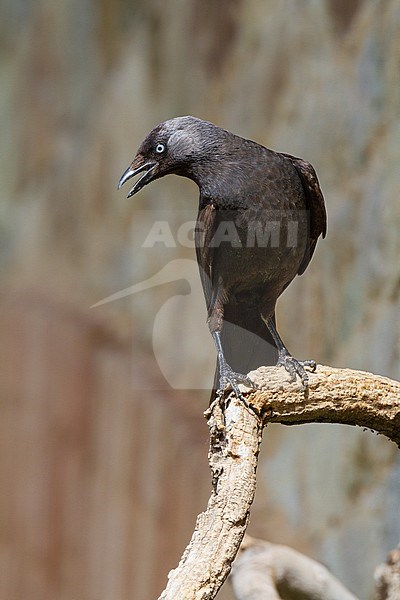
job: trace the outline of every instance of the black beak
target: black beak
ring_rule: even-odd
[[[119,190],[124,183],[138,174],[144,172],[129,192],[127,198],[130,198],[140,190],[153,179],[155,172],[156,162],[145,162],[141,155],[138,155],[133,162],[126,170],[120,178],[117,189]]]

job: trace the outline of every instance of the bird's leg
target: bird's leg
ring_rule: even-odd
[[[300,378],[304,389],[308,388],[309,378],[305,367],[308,367],[313,373],[316,368],[316,362],[313,360],[307,360],[301,361],[294,358],[289,352],[285,346],[278,332],[273,317],[266,318],[268,319],[263,319],[275,342],[279,355],[277,366],[283,366],[291,376],[291,381],[295,382],[297,374]]]
[[[228,387],[232,388],[238,398],[244,402],[246,406],[248,406],[247,402],[239,388],[239,384],[243,384],[254,389],[254,385],[248,376],[234,371],[226,361],[223,351],[221,342],[220,333],[218,330],[211,333],[217,350],[217,355],[219,370],[219,380],[218,384],[219,388],[219,392],[223,393],[224,390]]]

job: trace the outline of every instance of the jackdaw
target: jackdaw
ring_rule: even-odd
[[[118,188],[136,175],[141,174],[129,193],[130,198],[151,181],[169,174],[176,174],[193,180],[200,189],[199,208],[195,231],[195,247],[208,313],[208,323],[217,351],[217,364],[212,399],[229,387],[243,400],[238,384],[253,385],[246,373],[263,365],[280,364],[288,371],[293,382],[299,376],[305,389],[309,383],[305,366],[314,371],[316,364],[313,360],[298,361],[289,353],[277,331],[275,319],[275,307],[277,299],[297,274],[301,275],[308,266],[319,237],[326,235],[326,213],[324,200],[314,168],[305,160],[269,149],[255,142],[238,136],[209,122],[190,116],[172,118],[156,126],[143,141],[133,161],[121,177]]]

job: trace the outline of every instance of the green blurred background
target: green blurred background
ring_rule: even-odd
[[[192,247],[179,240],[168,249],[162,244],[142,245],[153,221],[167,219],[173,233],[196,216],[197,188],[189,181],[171,177],[155,183],[129,202],[115,186],[143,137],[158,121],[192,113],[273,148],[304,157],[316,166],[328,206],[328,238],[319,245],[306,275],[295,280],[279,303],[278,316],[282,335],[295,355],[336,366],[360,368],[399,379],[400,213],[400,6],[398,0],[131,0],[2,0],[0,26],[1,151],[0,172],[0,274],[2,287],[0,321],[0,597],[9,600],[149,600],[156,597],[189,538],[197,513],[204,508],[210,488],[207,455],[208,432],[202,414],[207,404],[215,357],[207,329]],[[265,432],[257,493],[249,533],[290,545],[322,561],[362,599],[372,598],[373,569],[400,540],[400,464],[394,444],[361,429],[324,425],[287,428],[275,425]],[[156,275],[157,285],[93,309],[91,304]],[[233,598],[227,583],[218,598]]]

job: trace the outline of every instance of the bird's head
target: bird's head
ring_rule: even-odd
[[[141,175],[128,194],[128,198],[134,195],[147,184],[154,180],[169,174],[181,175],[196,180],[196,167],[212,156],[218,155],[218,144],[227,132],[210,123],[191,116],[175,118],[160,124],[151,131],[141,144],[133,161],[120,178],[118,189],[126,182],[137,175]]]

